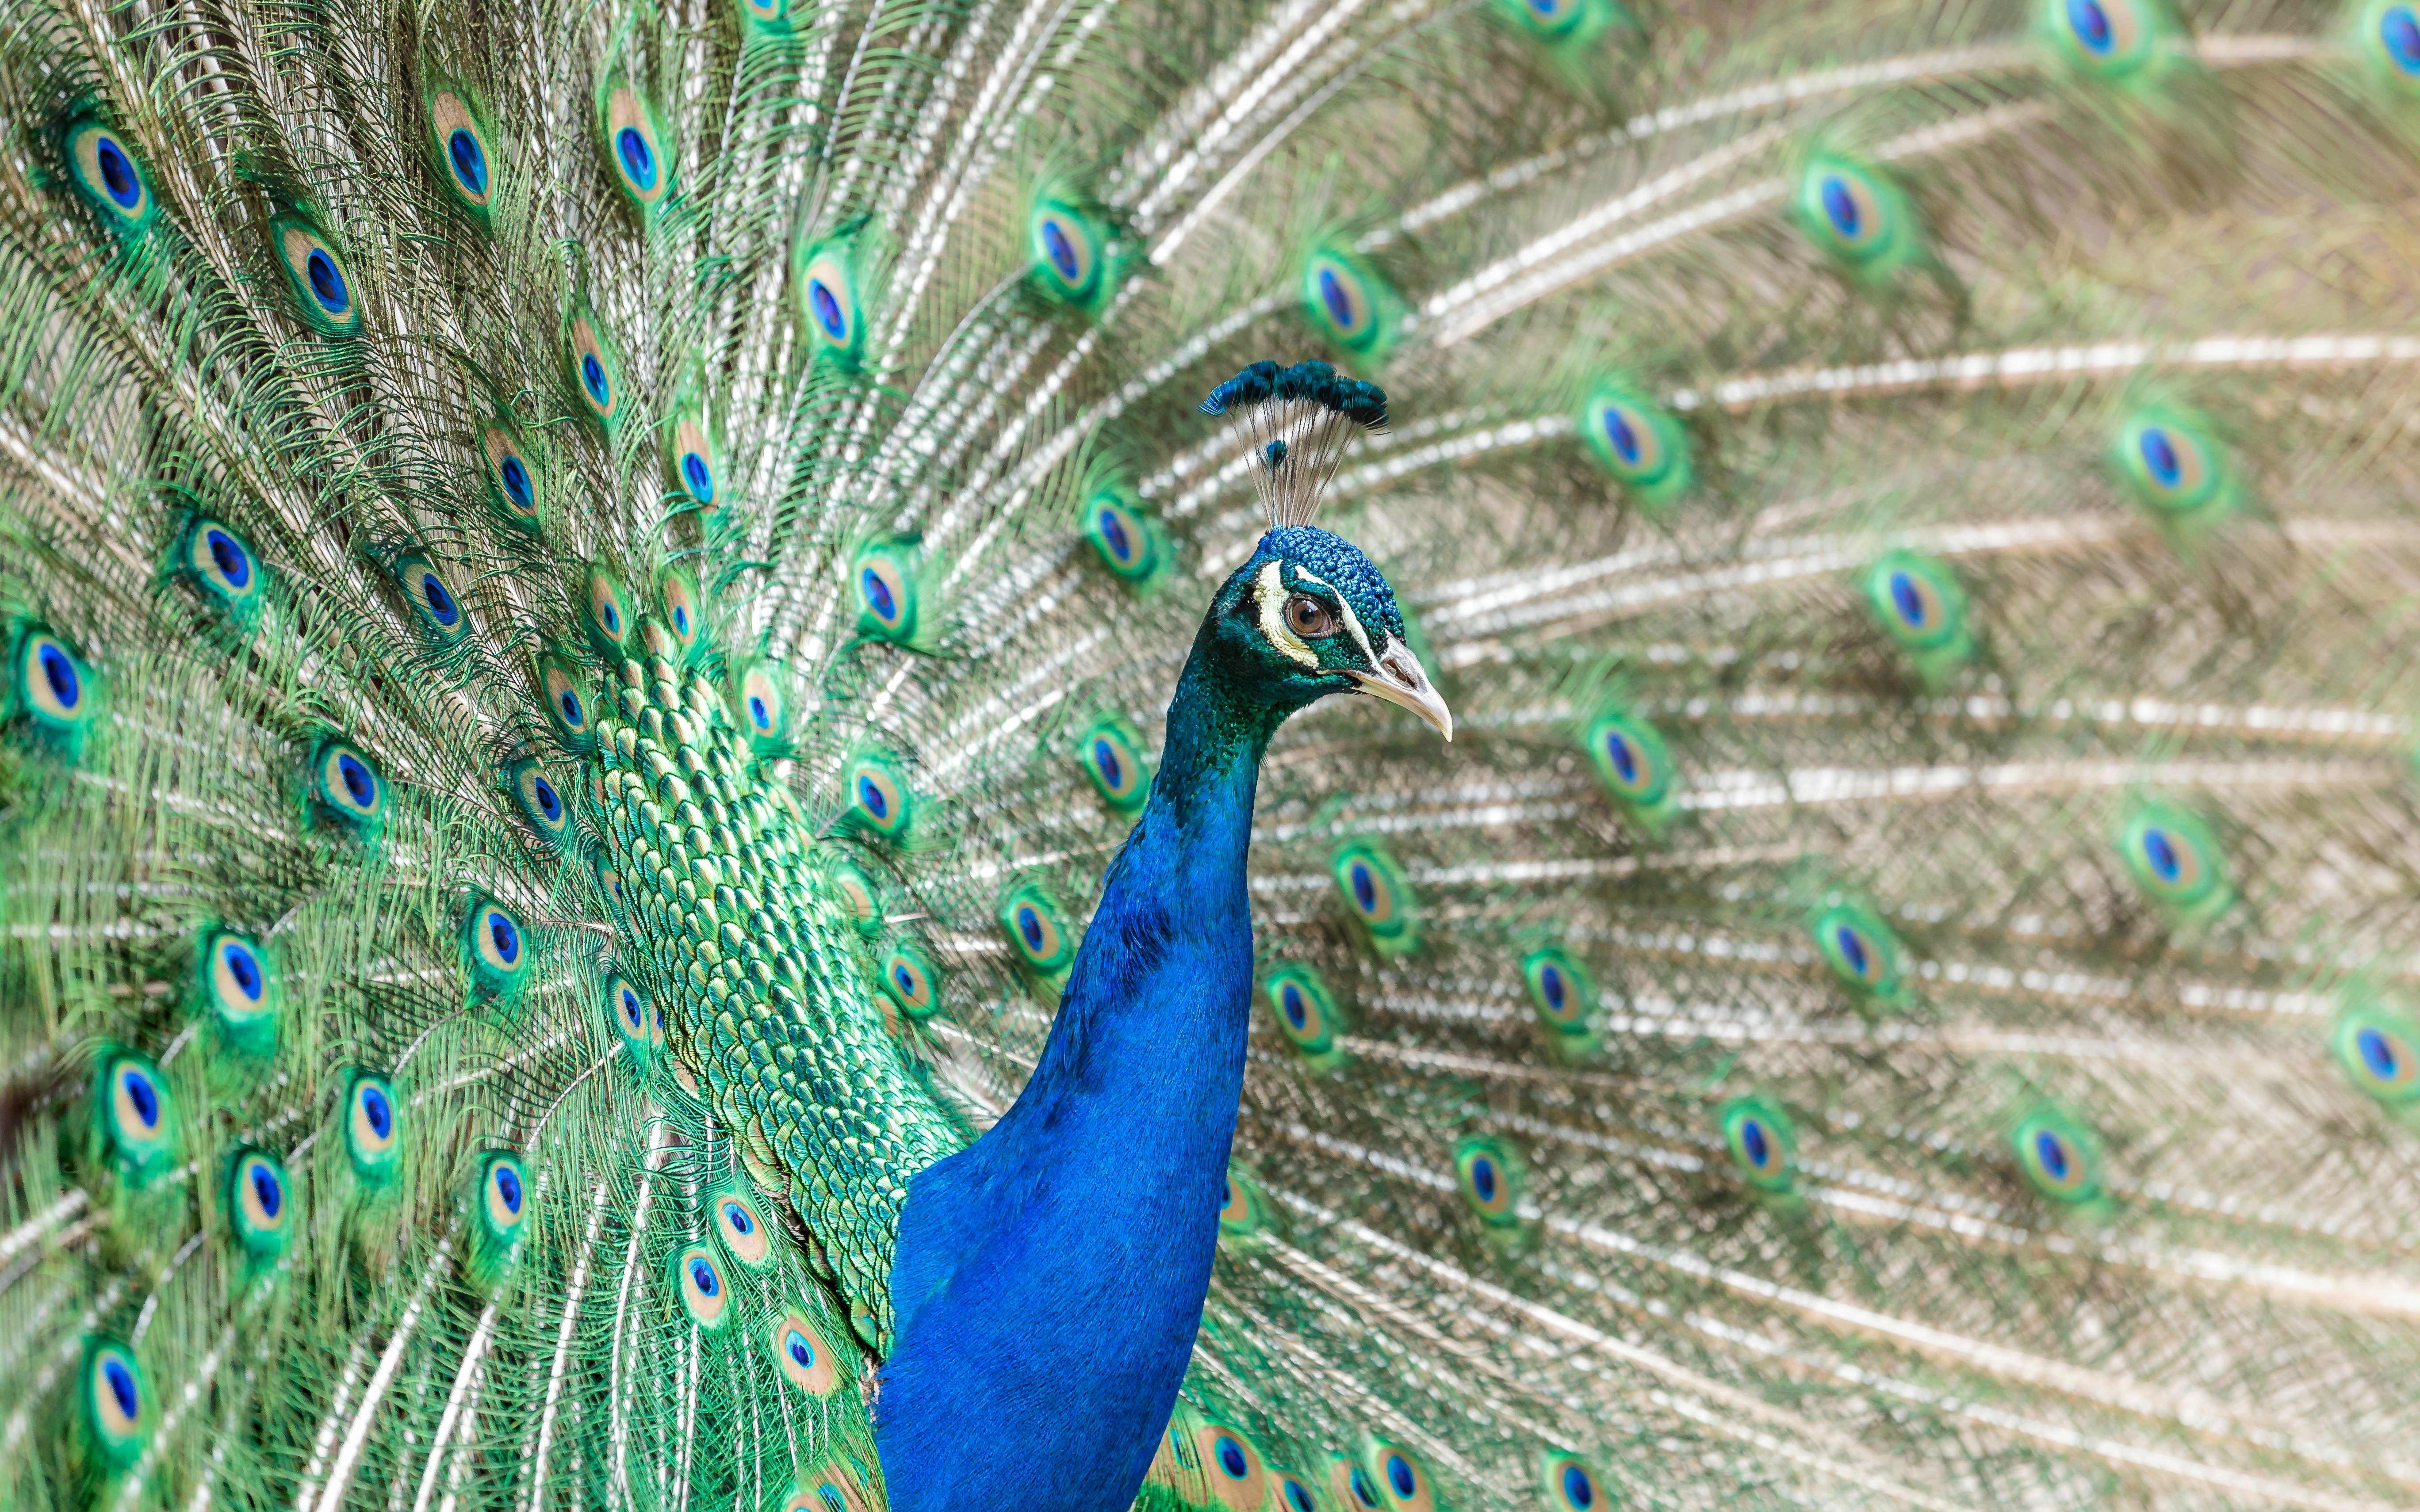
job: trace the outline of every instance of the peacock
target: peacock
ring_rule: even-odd
[[[2420,8],[2395,0],[0,0],[0,1504],[10,1508],[815,1512],[1599,1512],[1794,1506],[2383,1510],[2420,1502]]]

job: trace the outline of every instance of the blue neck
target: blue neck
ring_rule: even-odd
[[[1041,1504],[1080,1512],[1124,1512],[1134,1498],[1189,1362],[1209,1278],[1243,1072],[1253,968],[1246,868],[1259,760],[1283,712],[1229,695],[1207,624],[1169,708],[1166,751],[1142,817],[1110,868],[1041,1058],[1016,1104],[975,1146],[921,1173],[910,1185],[891,1280],[898,1330],[876,1409],[876,1431],[892,1512],[961,1512],[967,1506]]]

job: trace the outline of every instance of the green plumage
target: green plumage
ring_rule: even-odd
[[[670,4],[312,7],[20,0],[0,27],[0,1504],[19,1508],[882,1511],[872,1420],[908,1183],[1002,1116],[1033,1068],[1110,863],[1158,779],[1170,693],[1214,587],[1252,552],[1270,457],[1195,408],[1248,362],[1318,359],[1387,388],[1389,426],[1342,451],[1321,518],[1383,565],[1456,727],[1442,748],[1405,712],[1337,698],[1284,726],[1260,771],[1248,1068],[1195,1364],[1136,1504],[1166,1512],[1895,1506],[2382,1509],[2420,1497],[2420,1081],[2412,409],[2420,397],[2420,14],[2386,0],[1758,4]],[[968,1427],[1015,1457],[1016,1423]]]

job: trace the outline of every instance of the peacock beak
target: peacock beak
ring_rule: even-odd
[[[1400,638],[1389,635],[1377,652],[1375,671],[1347,671],[1357,683],[1357,690],[1411,711],[1436,729],[1450,744],[1452,738],[1452,717],[1449,707],[1434,688],[1418,659]]]

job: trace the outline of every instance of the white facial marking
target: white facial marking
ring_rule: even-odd
[[[1255,598],[1259,625],[1264,636],[1282,655],[1315,671],[1320,667],[1317,654],[1284,624],[1284,607],[1290,595],[1282,580],[1282,562],[1272,561],[1264,564],[1255,579]]]

